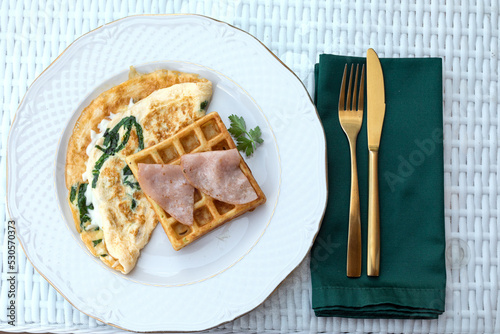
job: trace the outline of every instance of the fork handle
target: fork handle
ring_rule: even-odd
[[[367,260],[367,276],[379,276],[380,262],[380,227],[379,204],[378,166],[378,151],[373,151],[369,150],[369,192],[368,215],[368,241],[367,245],[368,249]]]
[[[347,277],[361,277],[362,257],[361,234],[360,211],[359,192],[356,153],[356,143],[354,140],[350,142],[351,158],[351,186],[350,209],[348,232],[347,263]]]

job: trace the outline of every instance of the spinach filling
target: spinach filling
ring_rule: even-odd
[[[123,169],[123,184],[129,186],[133,191],[138,190],[137,191],[141,190],[139,183],[136,180],[131,170],[127,164]],[[131,203],[131,210],[135,210],[137,206],[137,202],[132,196]]]
[[[100,172],[100,170],[106,160],[120,151],[125,147],[129,140],[131,131],[134,126],[135,128],[139,142],[139,150],[144,149],[144,140],[142,128],[134,116],[129,116],[124,118],[110,130],[107,128],[103,136],[104,138],[103,146],[95,146],[103,152],[103,153],[96,162],[92,173],[93,175],[92,188],[96,187]],[[123,126],[126,130],[120,144],[120,138],[119,131]]]
[[[77,185],[73,185],[71,188],[70,193],[70,202],[73,203],[74,203],[74,202],[76,198],[77,189]]]
[[[200,105],[200,109],[204,109],[202,110],[206,109],[207,105],[208,105],[208,101],[203,101]]]
[[[77,199],[77,204],[79,211],[80,225],[80,229],[81,231],[85,230],[85,225],[83,225],[87,222],[91,223],[91,219],[89,213],[89,209],[92,210],[94,209],[92,202],[91,204],[87,206],[86,203],[86,198],[85,194],[88,184],[89,183],[83,183],[79,185]]]
[[[126,185],[132,188],[132,189],[139,190],[141,189],[139,184],[138,182],[134,182],[128,179],[126,179],[123,181],[124,185]]]
[[[128,186],[134,190],[141,190],[139,183],[136,180],[131,170],[127,164],[123,169],[123,184]]]
[[[133,173],[127,164],[123,169],[123,175],[126,176],[133,175]]]
[[[103,241],[101,240],[103,239],[99,239],[91,241],[93,242],[93,246],[95,247],[96,246]]]

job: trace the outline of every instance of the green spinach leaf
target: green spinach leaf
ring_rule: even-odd
[[[100,174],[100,170],[106,160],[120,151],[125,148],[130,138],[131,129],[135,127],[139,143],[139,150],[144,149],[144,141],[142,128],[134,116],[129,116],[124,118],[110,130],[107,128],[103,136],[104,137],[103,146],[99,148],[103,153],[96,163],[92,172],[93,175],[92,188],[95,188]],[[119,144],[120,138],[119,131],[123,126],[125,129],[125,133],[120,143]]]
[[[76,198],[77,190],[77,185],[73,185],[71,188],[70,193],[70,202],[73,203]]]
[[[91,221],[91,219],[88,211],[91,205],[93,208],[92,204],[88,206],[86,204],[86,199],[85,194],[88,184],[89,183],[81,183],[78,189],[78,196],[77,203],[79,211],[80,224],[80,228],[81,230],[85,230],[85,228],[84,224]]]

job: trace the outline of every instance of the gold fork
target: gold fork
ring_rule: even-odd
[[[354,67],[353,63],[351,66],[347,95],[347,102],[345,98],[347,63],[344,70],[341,88],[339,98],[339,118],[341,126],[347,137],[350,146],[351,164],[351,190],[347,255],[347,277],[361,277],[361,260],[362,256],[359,193],[356,154],[356,145],[357,137],[361,127],[363,118],[364,90],[364,64],[362,65],[360,85],[359,86],[359,95],[357,94],[358,86],[358,77],[359,63],[356,67],[354,83],[354,87],[352,87]]]

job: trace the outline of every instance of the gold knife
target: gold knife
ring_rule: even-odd
[[[367,128],[369,156],[369,197],[368,214],[367,273],[368,276],[379,276],[380,262],[380,227],[379,204],[378,169],[378,154],[385,112],[385,97],[383,73],[379,59],[376,53],[372,48],[367,51]]]

